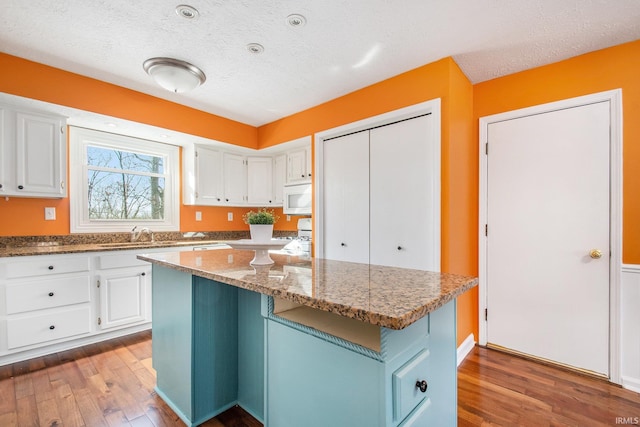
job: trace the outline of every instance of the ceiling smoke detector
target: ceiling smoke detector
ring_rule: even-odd
[[[287,15],[286,21],[289,26],[296,28],[300,28],[306,25],[306,19],[303,15],[297,14],[292,14],[288,16]]]
[[[198,18],[199,14],[198,10],[193,7],[189,5],[178,5],[175,10],[176,14],[181,17],[191,20],[196,19]]]
[[[144,69],[156,82],[160,86],[170,91],[177,93],[185,92],[194,89],[205,82],[206,77],[203,71],[197,67],[187,62],[177,59],[161,57],[147,59],[143,64]]]
[[[259,54],[263,52],[264,51],[264,47],[261,45],[257,43],[249,43],[247,46],[247,50],[251,53],[255,54]]]

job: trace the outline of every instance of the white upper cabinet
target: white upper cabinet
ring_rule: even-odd
[[[0,153],[2,157],[0,164],[0,194],[7,196],[57,198],[65,197],[67,193],[66,172],[67,167],[65,119],[60,116],[17,110],[7,106],[0,106]]]
[[[222,181],[223,183],[222,162],[222,153],[218,150],[213,149],[202,146],[197,146],[195,156],[195,200],[197,205],[221,204],[223,195]]]
[[[283,206],[283,190],[286,185],[306,183],[311,182],[311,138],[307,136],[275,147],[263,150],[256,150],[237,148],[226,148],[220,143],[214,146],[196,144],[183,147],[183,204],[188,205],[231,206]]]
[[[286,154],[281,154],[274,157],[273,170],[273,205],[282,205],[284,200],[283,197],[283,189],[286,182],[286,174],[287,158]]]
[[[223,174],[224,200],[225,204],[236,205],[246,203],[247,175],[246,161],[244,156],[231,153],[223,153]]]
[[[249,204],[274,205],[273,176],[273,168],[274,160],[270,157],[247,157],[247,201]]]
[[[287,153],[287,183],[290,184],[307,182],[311,182],[312,169],[311,164],[311,147],[309,146],[293,150]]]

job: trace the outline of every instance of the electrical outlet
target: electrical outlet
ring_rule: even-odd
[[[54,207],[45,207],[45,213],[44,211],[45,220],[56,220],[56,208]]]
[[[233,221],[233,212],[228,212],[227,219],[228,217],[228,221]]]
[[[202,221],[202,212],[200,211],[196,211],[195,214],[195,220],[198,221]]]
[[[291,221],[291,215],[287,215],[286,217],[286,221],[289,221],[287,222]]]

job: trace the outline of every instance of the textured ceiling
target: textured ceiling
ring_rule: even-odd
[[[452,55],[469,79],[475,83],[640,38],[640,0],[255,0],[196,0],[188,2],[201,12],[197,20],[187,20],[175,14],[175,7],[184,0],[0,0],[0,51],[109,82],[252,125],[261,125],[305,109],[403,72]],[[154,56],[167,56],[185,60],[199,66],[208,76],[204,85],[188,93],[174,94],[156,86],[142,68],[143,61]],[[306,27],[294,28],[286,24],[286,16],[297,12],[307,18]],[[260,55],[249,54],[245,45],[253,42],[262,44],[266,50]]]

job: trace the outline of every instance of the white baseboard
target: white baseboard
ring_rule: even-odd
[[[622,386],[625,388],[635,392],[640,393],[640,379],[633,378],[622,376],[621,380],[622,382]]]
[[[474,335],[472,332],[461,344],[457,350],[457,366],[459,366],[466,357],[473,349],[476,343],[474,339]]]

